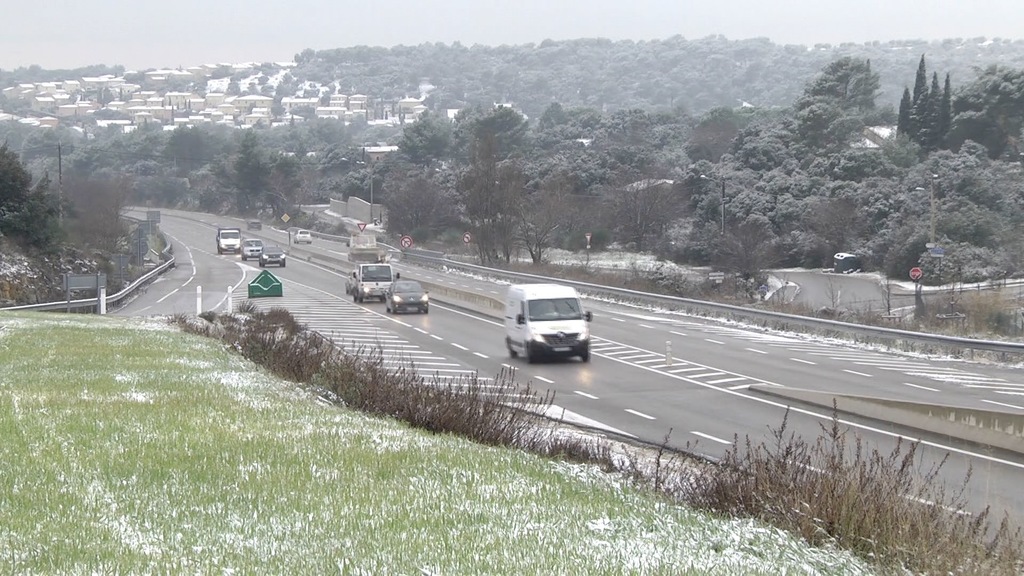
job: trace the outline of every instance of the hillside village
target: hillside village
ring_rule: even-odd
[[[359,121],[374,125],[398,125],[416,121],[427,109],[424,95],[393,100],[372,99],[365,94],[342,94],[334,87],[305,82],[296,95],[278,98],[271,95],[278,79],[296,64],[290,62],[280,62],[273,65],[279,71],[274,79],[259,71],[260,65],[255,63],[202,65],[172,70],[154,70],[142,73],[130,72],[120,76],[106,75],[95,77],[70,78],[59,82],[22,83],[2,89],[6,109],[0,109],[0,121],[13,121],[40,127],[68,126],[81,130],[92,125],[102,128],[114,126],[127,133],[142,125],[155,123],[170,131],[180,126],[216,124],[240,128],[283,125],[315,118],[329,118],[349,123]],[[252,73],[240,82],[241,93],[229,94],[230,76]],[[447,114],[452,118],[458,110],[448,110]]]

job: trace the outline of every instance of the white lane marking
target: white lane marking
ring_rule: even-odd
[[[542,376],[534,376],[535,379],[542,381],[549,384],[553,384],[554,382],[553,380],[546,378]]]
[[[452,342],[451,345],[459,349],[464,351],[468,351],[468,348],[457,343]]]
[[[643,413],[632,409],[625,409],[626,412],[649,420],[655,420],[656,418],[652,416]]]
[[[685,337],[689,336],[687,334],[675,331],[670,331],[670,333],[676,335],[684,337]]]
[[[797,358],[790,358],[790,360],[811,365],[816,365],[816,362],[801,359]]]
[[[920,389],[933,392],[938,392],[939,390],[937,389],[921,385],[910,383],[905,382],[902,384],[909,386]]]
[[[716,442],[727,445],[731,445],[733,442],[726,440],[704,433],[697,431],[691,431],[691,434]]]
[[[642,323],[641,322],[638,326],[643,328],[654,329],[653,327]]]
[[[749,380],[744,377],[730,377],[728,378],[719,379],[707,381],[708,384],[716,385],[719,384],[744,380]]]
[[[981,401],[991,404],[1020,410],[1024,410],[1024,407],[1000,402],[982,399]]]
[[[714,371],[712,372],[708,372],[700,374],[694,374],[688,376],[691,378],[704,378],[717,376],[721,376],[727,374],[724,372]]]
[[[474,352],[474,356],[475,355],[481,358],[487,359],[488,357],[488,356],[482,353],[478,352]]]
[[[625,320],[615,317],[610,318],[614,321],[621,322],[625,322]]]
[[[750,384],[743,384],[735,386],[727,388],[730,390],[741,390],[749,388]]]
[[[761,354],[767,354],[767,352],[762,350],[751,348],[745,348],[745,350]]]
[[[872,375],[860,372],[853,371],[851,370],[845,369],[842,371],[852,374],[870,378],[873,377]]]
[[[721,341],[716,340],[707,338],[705,338],[705,341],[716,344],[724,345],[725,343]]]
[[[665,360],[662,358],[650,358],[652,359],[638,360],[634,363],[639,364],[648,364],[656,362],[662,362]]]
[[[670,373],[675,374],[700,370],[704,370],[704,367],[696,366],[697,367],[680,368],[669,370]]]
[[[619,358],[620,360],[627,361],[631,361],[643,358],[648,358],[656,355],[652,353],[643,353],[639,354],[635,354],[632,356],[627,356]]]
[[[575,394],[591,399],[596,400],[600,399],[596,396],[585,392],[579,391],[574,391]]]
[[[414,330],[423,334],[428,334],[428,332],[419,327],[415,327]]]
[[[430,334],[431,337],[437,340],[442,341],[443,339],[443,337],[434,334]]]

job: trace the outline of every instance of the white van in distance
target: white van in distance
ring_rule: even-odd
[[[583,311],[581,301],[577,292],[573,287],[554,284],[523,284],[510,286],[507,293],[504,319],[506,336],[505,341],[510,354],[514,358],[521,354],[531,363],[542,356],[567,357],[578,356],[584,362],[588,362],[590,357],[590,337],[588,324],[592,319],[592,313]]]

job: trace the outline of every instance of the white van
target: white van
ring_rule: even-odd
[[[592,321],[592,313],[583,311],[581,300],[573,287],[554,284],[523,284],[510,286],[507,294],[504,318],[506,335],[505,340],[510,355],[514,358],[521,354],[531,363],[542,356],[580,357],[582,361],[588,362],[590,357],[590,338],[588,322]]]

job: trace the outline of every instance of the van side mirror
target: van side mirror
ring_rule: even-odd
[[[590,322],[591,322],[593,318],[592,311],[588,311],[584,313],[584,317],[585,321]]]
[[[400,273],[397,273],[396,271],[395,277],[396,281],[398,279],[400,279]]]
[[[355,278],[357,277],[357,272],[355,271],[352,272],[352,277]]]
[[[517,314],[515,319],[517,325],[521,325],[525,324],[525,319],[524,314],[521,313]]]

